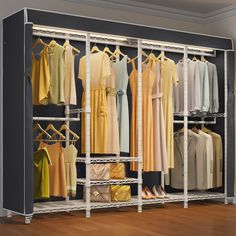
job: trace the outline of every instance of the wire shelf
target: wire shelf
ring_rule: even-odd
[[[130,184],[134,184],[139,182],[138,179],[134,178],[127,178],[123,179],[118,179],[102,180],[91,180],[90,183],[92,185],[113,185]],[[86,184],[86,179],[84,178],[80,178],[78,179],[77,180],[77,184],[84,185]]]
[[[114,156],[112,157],[108,156],[110,157],[106,156],[108,157],[91,157],[90,160],[91,163],[99,163],[116,162],[138,162],[139,160],[139,158],[137,157],[120,157]],[[82,163],[86,163],[86,157],[79,157],[75,160],[77,160],[77,162]]]
[[[195,114],[189,113],[188,116],[190,118],[223,118],[225,117],[225,113],[199,113]],[[174,113],[174,116],[178,117],[182,117],[184,116],[183,113]]]

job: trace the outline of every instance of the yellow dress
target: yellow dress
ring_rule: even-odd
[[[167,155],[168,159],[168,168],[174,168],[174,144],[173,123],[173,99],[172,95],[173,89],[173,84],[176,85],[179,81],[176,69],[176,66],[174,61],[170,59],[164,59],[166,60],[160,62],[161,64],[161,69],[162,91],[162,98],[163,106],[164,118],[166,134]]]
[[[99,153],[103,154],[107,152],[108,126],[107,108],[106,87],[106,80],[111,76],[110,67],[110,60],[107,54],[101,51],[90,55],[90,97],[91,117],[90,146],[90,153]],[[82,80],[83,86],[82,106],[85,108],[86,85],[86,56],[81,58],[79,68],[79,78]],[[85,153],[85,113],[83,113],[82,118],[82,133],[81,137],[82,147],[82,153]]]
[[[48,100],[50,81],[50,71],[49,66],[48,51],[48,47],[46,44],[38,56],[34,54],[36,53],[32,52],[32,62],[31,73],[32,93],[32,99],[33,105],[43,105],[48,104]]]
[[[143,161],[143,165],[142,169],[144,172],[149,171],[156,171],[155,162],[153,152],[153,118],[152,97],[152,93],[154,82],[156,78],[155,74],[150,70],[151,65],[150,63],[142,73],[142,141]],[[131,157],[138,157],[138,113],[137,108],[138,96],[137,92],[138,78],[138,72],[135,67],[135,65],[133,62],[133,70],[130,75],[130,84],[132,95],[132,106],[131,129]],[[131,162],[131,171],[138,171],[137,163]]]

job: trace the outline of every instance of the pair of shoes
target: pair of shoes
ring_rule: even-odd
[[[164,198],[168,198],[167,194],[163,187],[161,185],[157,188],[156,186],[153,186],[152,191],[153,189],[153,192],[157,198],[159,198],[163,199]]]
[[[149,199],[155,199],[156,197],[150,190],[148,187],[144,187],[142,191],[142,199],[146,199],[144,200]]]

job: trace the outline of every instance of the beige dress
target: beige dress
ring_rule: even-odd
[[[156,75],[156,79],[155,79],[152,93],[152,97],[153,117],[153,140],[154,138],[153,144],[154,150],[153,152],[155,164],[155,169],[158,171],[163,171],[165,175],[166,174],[168,173],[167,154],[166,143],[166,132],[165,127],[163,110],[162,101],[162,86],[161,69],[161,65],[159,61],[153,63],[152,68],[151,68],[155,75]]]
[[[107,149],[107,153],[112,154],[118,154],[120,153],[119,142],[119,134],[118,121],[116,103],[116,98],[115,79],[115,74],[113,69],[111,66],[111,75],[109,79],[107,79],[107,108],[108,128],[108,136]]]
[[[64,45],[65,51],[65,58],[64,77],[64,91],[65,101],[65,105],[77,105],[77,99],[75,81],[75,74],[74,69],[75,71],[74,65],[75,53],[73,48],[74,47],[68,44],[66,44]]]
[[[66,182],[67,190],[67,195],[70,196],[75,197],[76,195],[77,179],[77,175],[76,160],[78,151],[77,151],[76,147],[72,144],[67,147],[63,149],[65,165]]]
[[[156,171],[155,161],[153,155],[153,118],[152,97],[152,93],[154,82],[156,78],[155,74],[151,70],[149,64],[142,74],[142,137],[143,165],[142,169],[144,172],[151,171]],[[138,111],[137,112],[138,95],[137,90],[138,86],[138,72],[133,62],[133,70],[130,75],[130,84],[132,95],[132,106],[131,129],[131,157],[138,157]],[[137,163],[131,162],[131,171],[138,171]]]
[[[173,100],[172,96],[173,90],[173,85],[176,85],[179,81],[176,69],[176,66],[174,61],[170,59],[165,59],[165,60],[161,62],[161,67],[162,89],[162,101],[163,107],[164,117],[166,136],[167,153],[168,161],[168,168],[174,168],[174,144],[173,123]]]
[[[107,54],[101,51],[90,55],[90,97],[91,115],[90,122],[91,120],[90,141],[90,149],[91,153],[96,153],[100,154],[107,153],[108,131],[108,116],[107,114],[108,110],[107,106],[106,87],[106,80],[110,78],[111,74],[110,69],[110,60]],[[84,109],[86,106],[85,102],[86,90],[86,56],[81,58],[79,68],[79,77],[82,81],[83,85],[82,105]],[[82,136],[81,140],[82,146],[82,153],[86,153],[85,146],[85,113],[83,113],[82,118]]]
[[[45,143],[40,143],[40,145],[39,149],[45,148],[46,147],[50,156],[51,161],[52,163],[53,164],[49,166],[49,172],[50,192],[50,196],[57,197],[62,197],[66,198],[67,194],[66,185],[66,181],[65,168],[63,151],[61,145],[58,143],[53,144],[49,145]]]

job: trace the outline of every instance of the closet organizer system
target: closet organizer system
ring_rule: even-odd
[[[234,69],[232,41],[228,39],[167,30],[107,21],[63,14],[29,9],[24,9],[5,19],[3,23],[4,39],[4,84],[4,98],[3,102],[4,108],[3,143],[4,195],[3,204],[10,218],[12,212],[25,216],[25,222],[29,224],[34,214],[80,210],[86,210],[86,217],[90,217],[90,211],[94,209],[129,206],[138,206],[138,212],[142,212],[142,206],[146,204],[160,204],[172,202],[184,202],[184,207],[188,208],[188,202],[193,200],[224,199],[226,204],[233,195],[234,137],[234,124],[233,85]],[[152,51],[156,53],[165,52],[167,56],[176,60],[183,59],[184,67],[184,108],[183,113],[174,115],[175,130],[184,126],[183,158],[184,174],[183,179],[184,187],[183,192],[168,192],[168,198],[142,200],[142,186],[143,182],[142,169],[142,57],[143,50]],[[130,50],[133,56],[138,56],[137,62],[138,82],[137,88],[138,130],[138,156],[133,157],[118,155],[114,156],[90,156],[90,55],[91,46],[94,42],[103,46],[108,45],[114,48],[122,48],[128,55]],[[85,147],[86,153],[85,157],[77,157],[77,166],[85,164],[85,178],[77,178],[77,185],[85,185],[85,201],[78,199],[72,200],[68,198],[64,201],[48,201],[34,203],[33,194],[33,139],[32,132],[33,122],[65,122],[69,126],[79,122],[81,113],[85,114],[86,125]],[[75,43],[80,42],[85,48],[79,48],[82,54],[86,55],[86,104],[83,108],[68,105],[64,106],[64,117],[50,116],[50,110],[40,106],[34,109],[34,114],[46,114],[46,116],[33,116],[31,85],[29,77],[31,65],[31,50],[33,43],[33,38],[40,37],[47,39],[63,40],[68,39]],[[188,127],[192,124],[211,125],[212,129],[219,132],[223,138],[224,150],[223,154],[224,164],[224,187],[213,191],[188,191]],[[205,56],[217,64],[219,81],[219,113],[211,114],[204,114],[192,116],[188,111],[188,98],[192,95],[188,93],[188,74],[187,59],[191,56]],[[90,167],[92,163],[111,163],[114,162],[138,163],[137,177],[117,180],[94,181],[90,179]],[[105,185],[137,184],[136,196],[132,196],[131,200],[126,202],[90,202],[90,186]],[[155,176],[155,181],[159,181],[164,188],[164,173]],[[18,143],[12,141],[12,132]],[[69,133],[66,131],[66,140],[69,140]],[[12,93],[17,100],[13,99]],[[16,108],[14,102],[18,103]],[[11,65],[15,65],[14,70]],[[77,114],[76,118],[72,114]]]

